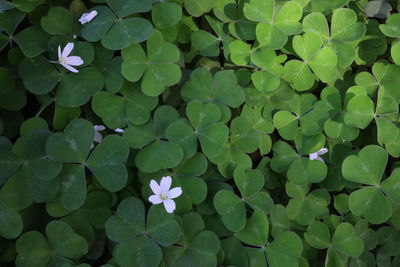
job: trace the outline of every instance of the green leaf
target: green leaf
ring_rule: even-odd
[[[82,37],[89,41],[93,42],[101,40],[101,39],[111,27],[116,20],[117,22],[117,18],[115,15],[108,7],[104,6],[97,6],[97,7],[89,10],[86,12],[90,12],[94,10],[98,13],[96,17],[89,23],[85,23],[81,31]]]
[[[374,104],[371,99],[367,96],[362,95],[358,95],[351,98],[347,105],[347,109],[348,113],[344,115],[344,120],[347,125],[364,129],[366,128],[375,116],[374,111]]]
[[[66,9],[62,7],[53,7],[48,11],[47,16],[42,17],[40,22],[43,29],[48,33],[54,35],[60,35],[67,34],[72,32],[73,20],[72,14]]]
[[[202,151],[207,157],[213,157],[222,151],[223,146],[228,139],[229,131],[228,127],[224,123],[218,122],[220,123],[215,123],[207,127],[202,129],[198,132],[198,136]]]
[[[184,84],[181,93],[185,101],[189,102],[191,100],[210,101],[224,104],[231,107],[239,107],[244,101],[245,96],[242,88],[238,84],[237,78],[233,71],[228,70],[218,71],[213,78],[209,70],[202,68],[197,68],[191,73],[190,80]]]
[[[348,256],[356,257],[360,256],[364,249],[364,244],[361,238],[357,234],[353,226],[349,223],[345,222],[340,224],[336,229],[333,235],[332,240],[332,244],[334,248]]]
[[[1,202],[0,203],[0,236],[7,239],[14,239],[18,237],[22,232],[23,228],[23,222],[21,216],[15,211],[11,209],[5,205]]]
[[[388,155],[386,151],[382,148],[378,146],[374,145],[368,145],[362,149],[355,155],[351,155],[346,158],[343,163],[342,168],[342,173],[344,178],[350,181],[371,185],[379,185],[381,179],[387,164],[388,159]]]
[[[391,15],[386,19],[385,24],[381,24],[380,23],[379,28],[383,33],[383,34],[389,37],[400,37],[400,14],[396,13],[396,14]]]
[[[239,232],[245,227],[246,223],[246,210],[244,202],[240,198],[230,191],[226,190],[221,190],[214,196],[214,205],[216,210],[220,215],[223,222],[226,227],[230,230],[234,232]]]
[[[333,79],[337,72],[336,66],[337,64],[337,57],[333,50],[329,47],[325,46],[315,54],[315,56],[310,60],[309,65],[313,71],[316,75],[321,81],[326,83]]]
[[[25,232],[17,241],[16,244],[17,257],[16,258],[16,265],[21,266],[38,267],[42,266],[46,266],[50,259],[52,253],[51,249],[44,236],[40,233],[36,231]]]
[[[181,230],[179,225],[177,221],[175,220],[173,215],[167,213],[162,205],[155,206],[153,205],[150,209],[148,215],[147,214],[146,232],[152,239],[154,241],[163,246],[170,246],[179,240],[181,236]]]
[[[181,18],[182,16],[182,7],[178,4],[171,2],[160,2],[158,3],[152,7],[152,20],[155,26],[160,29],[167,28],[176,25]]]
[[[39,55],[47,49],[47,44],[49,40],[50,36],[44,32],[37,26],[33,26],[24,29],[15,36],[14,39],[25,56],[30,57],[30,58],[35,57]]]
[[[115,192],[121,190],[126,185],[128,174],[125,164],[129,154],[129,149],[127,143],[120,137],[116,135],[107,135],[102,141],[94,150],[87,161],[87,167],[91,170],[102,186],[111,192]]]
[[[400,203],[400,192],[398,189],[400,185],[400,174],[399,169],[394,169],[391,175],[381,183],[380,187],[384,192],[390,198],[397,203]]]
[[[148,235],[142,235],[138,237],[119,244],[116,246],[113,254],[116,260],[121,267],[138,266],[158,266],[161,261],[162,257],[162,253],[161,249]]]
[[[330,238],[330,233],[328,227],[323,223],[318,221],[314,221],[307,227],[307,231],[304,235],[304,237],[307,243],[311,246],[318,249],[325,249],[329,247],[331,236]]]
[[[194,48],[198,50],[201,55],[206,56],[218,56],[220,52],[220,39],[206,31],[200,30],[192,33],[191,38],[192,44]]]
[[[60,203],[65,209],[70,210],[74,210],[80,208],[84,203],[86,199],[87,190],[86,189],[86,183],[85,170],[84,166],[80,165],[64,165],[64,166],[59,176],[60,181],[61,179],[60,199]]]
[[[158,171],[162,169],[172,168],[177,166],[182,161],[183,157],[183,152],[179,145],[172,143],[164,141],[156,141],[139,151],[139,152],[136,156],[135,161],[138,168],[142,171],[146,173],[150,173]]]
[[[83,69],[78,73],[69,73],[63,75],[60,83],[57,88],[56,97],[56,103],[63,106],[72,107],[76,107],[81,106],[87,103],[94,94],[103,88],[104,84],[104,78],[100,71],[95,68],[90,67]]]
[[[145,218],[144,207],[143,203],[139,199],[132,197],[125,199],[121,201],[117,208],[116,215],[109,217],[105,225],[105,230],[108,238],[114,242],[118,242],[131,239],[135,237],[140,234],[144,232],[145,228]]]
[[[237,186],[243,198],[247,199],[248,198],[252,196],[258,192],[263,188],[264,184],[264,178],[260,170],[246,170],[245,168],[241,167],[237,167],[234,172],[234,177],[235,183]]]
[[[12,150],[12,144],[9,140],[4,137],[0,137],[0,169],[3,171],[0,173],[0,177],[1,185],[4,181],[4,180],[10,176],[17,170],[21,163]]]
[[[18,71],[23,81],[24,86],[31,92],[35,94],[44,94],[49,92],[56,86],[60,79],[60,75],[50,62],[44,58],[44,57],[40,56],[35,58],[26,58],[20,62]]]
[[[264,212],[260,210],[255,210],[252,215],[249,219],[247,219],[246,225],[244,229],[235,235],[243,242],[250,245],[264,247],[267,242],[269,231],[269,224],[266,216]]]
[[[209,0],[201,1],[201,2],[194,0],[184,0],[184,6],[186,10],[191,16],[198,17],[205,13],[206,13],[215,5],[214,2],[215,1]]]
[[[310,89],[314,84],[314,77],[309,68],[305,63],[297,60],[291,60],[286,63],[284,67],[284,77],[286,81],[290,82],[292,87],[297,90],[300,91],[304,91]]]
[[[288,231],[278,236],[266,249],[267,258],[269,266],[273,267],[284,266],[298,266],[298,258],[300,258],[303,249],[303,245],[301,240],[298,235],[293,232]]]
[[[70,122],[65,128],[64,133],[56,133],[50,136],[46,144],[46,152],[49,156],[51,158],[57,161],[68,163],[83,163],[86,159],[93,141],[94,137],[94,130],[93,125],[89,122],[85,120],[81,119],[77,119]]]
[[[116,14],[120,17],[125,17],[129,15],[140,13],[143,13],[151,10],[152,5],[152,1],[150,0],[106,0],[107,3]]]
[[[115,22],[103,37],[101,42],[104,47],[111,50],[118,50],[123,49],[128,47],[132,44],[136,44],[144,41],[148,39],[151,34],[153,29],[152,24],[148,21],[142,18],[128,18],[121,20],[116,20]]]
[[[327,174],[327,169],[326,165],[322,162],[318,160],[311,160],[307,158],[301,157],[294,161],[290,166],[287,172],[288,180],[295,184],[299,184],[314,183],[320,182],[326,178]]]
[[[379,224],[383,223],[389,219],[392,213],[391,206],[389,201],[385,195],[379,189],[372,187],[366,187],[351,193],[349,199],[349,207],[352,213],[359,216],[363,216],[367,220],[373,224]]]
[[[88,245],[86,240],[82,237],[74,232],[72,228],[67,224],[63,222],[59,221],[51,221],[46,227],[46,235],[51,246],[54,252],[64,257],[73,259],[77,259],[85,255],[88,251]]]
[[[122,75],[128,80],[134,82],[138,81],[142,77],[141,87],[143,92],[147,95],[152,96],[158,96],[164,91],[165,87],[174,85],[181,79],[181,70],[174,62],[178,61],[180,56],[179,51],[175,45],[165,42],[161,32],[155,30],[147,42],[147,56],[141,46],[137,44],[122,50],[122,58],[123,60],[121,68]]]

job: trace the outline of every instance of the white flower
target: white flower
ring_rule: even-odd
[[[58,46],[58,63],[62,65],[64,67],[72,72],[76,73],[80,71],[72,67],[73,66],[78,66],[83,64],[84,63],[80,56],[69,56],[74,47],[74,43],[70,42],[64,48],[62,52],[61,53],[61,48],[62,47]]]
[[[181,187],[177,187],[170,189],[172,181],[171,177],[169,176],[167,176],[162,178],[159,186],[155,180],[151,180],[150,185],[151,190],[153,191],[154,195],[152,195],[147,199],[153,204],[158,204],[163,203],[165,208],[168,213],[172,213],[175,209],[176,207],[175,203],[172,199],[179,197],[182,193],[182,191]]]
[[[123,133],[125,130],[118,128],[114,129],[114,131],[118,133]]]
[[[104,130],[106,129],[105,126],[101,125],[96,125],[93,127],[95,131],[94,142],[100,143],[102,140],[102,136],[99,132]]]
[[[323,148],[318,151],[310,154],[309,155],[309,159],[311,160],[315,160],[315,159],[320,161],[324,162],[324,161],[320,156],[327,153],[328,151],[328,149],[327,148]]]
[[[98,14],[96,10],[94,10],[88,13],[83,13],[80,19],[79,20],[80,23],[83,24],[90,22],[93,18],[97,16],[97,14]]]

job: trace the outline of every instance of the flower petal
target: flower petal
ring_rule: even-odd
[[[106,129],[104,125],[94,125],[95,132],[96,131],[102,131]]]
[[[316,152],[318,155],[322,155],[327,153],[328,151],[328,149],[327,148],[323,148]]]
[[[113,130],[118,133],[122,133],[126,130],[123,129],[117,128]]]
[[[172,213],[175,210],[176,206],[174,201],[170,199],[166,199],[168,200],[164,200],[163,203],[165,208],[168,213]]]
[[[64,48],[62,52],[61,56],[65,58],[68,57],[69,53],[70,54],[74,47],[74,43],[70,42],[64,47]]]
[[[78,66],[83,64],[84,63],[82,59],[80,58],[82,57],[76,56],[72,56],[65,58],[65,62],[70,65],[74,66]]]
[[[178,197],[182,194],[182,190],[181,187],[174,187],[176,188],[172,188],[168,193],[168,198],[173,199]]]
[[[318,156],[318,154],[316,153],[313,153],[309,154],[309,159],[311,160],[315,160]]]
[[[95,134],[94,139],[93,141],[99,143],[102,141],[102,135],[98,132],[96,130]]]
[[[58,57],[60,60],[61,54],[61,48],[59,44],[58,49]]]
[[[152,195],[147,199],[153,204],[161,204],[159,203],[163,202],[158,195]]]
[[[74,68],[69,65],[66,64],[62,62],[59,63],[65,68],[71,71],[71,72],[78,73],[79,71],[78,70]]]
[[[317,156],[316,159],[317,160],[322,161],[320,162],[324,162],[324,161],[321,157]]]
[[[150,187],[154,194],[159,195],[161,193],[161,189],[157,182],[155,180],[151,180],[150,185]]]
[[[165,193],[168,192],[171,186],[172,182],[172,178],[169,176],[165,176],[164,178],[163,176],[160,183],[161,191]]]

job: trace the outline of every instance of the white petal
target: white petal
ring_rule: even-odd
[[[125,131],[123,129],[117,128],[113,130],[118,133],[122,133]]]
[[[65,58],[68,57],[69,53],[70,54],[74,47],[74,43],[70,42],[64,47],[64,48],[62,52],[61,56]]]
[[[163,202],[158,195],[152,195],[147,199],[153,204],[161,204],[159,203]]]
[[[324,161],[321,157],[317,156],[316,159],[322,162],[324,162]]]
[[[80,72],[78,70],[62,62],[60,62],[61,65],[72,72],[76,73]]]
[[[327,153],[328,151],[328,149],[327,148],[323,148],[321,149],[317,152],[315,152],[319,155],[322,155]]]
[[[94,138],[94,142],[100,143],[102,140],[102,135],[98,132],[96,130]]]
[[[175,210],[176,206],[174,201],[170,199],[166,199],[168,200],[164,200],[163,203],[165,208],[168,213],[172,213]]]
[[[80,58],[82,57],[76,56],[72,56],[65,58],[65,62],[70,65],[74,66],[78,66],[83,64],[84,63],[82,59]]]
[[[178,197],[182,194],[182,190],[181,187],[174,187],[176,188],[172,188],[168,193],[168,198],[173,199]]]
[[[167,192],[168,192],[171,186],[172,182],[172,180],[170,176],[165,176],[164,178],[163,176],[160,183],[161,191],[166,193]]]
[[[61,48],[59,44],[58,49],[58,57],[60,60],[61,54]]]
[[[83,13],[80,19],[78,20],[82,23],[80,24],[84,24],[91,21],[97,14],[97,12],[98,11],[94,10],[89,13]]]
[[[161,189],[157,182],[155,180],[151,180],[150,185],[150,187],[154,194],[159,195],[161,193]]]
[[[313,153],[309,154],[309,159],[311,160],[315,160],[318,156],[318,154],[316,153]]]
[[[96,131],[102,131],[106,129],[104,125],[94,125],[95,132]]]

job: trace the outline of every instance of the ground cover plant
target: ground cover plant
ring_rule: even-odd
[[[0,265],[24,267],[62,266],[143,267],[264,267],[349,266],[353,267],[400,266],[400,141],[399,120],[400,85],[400,14],[398,1],[333,0],[41,0],[1,0],[0,8]]]

